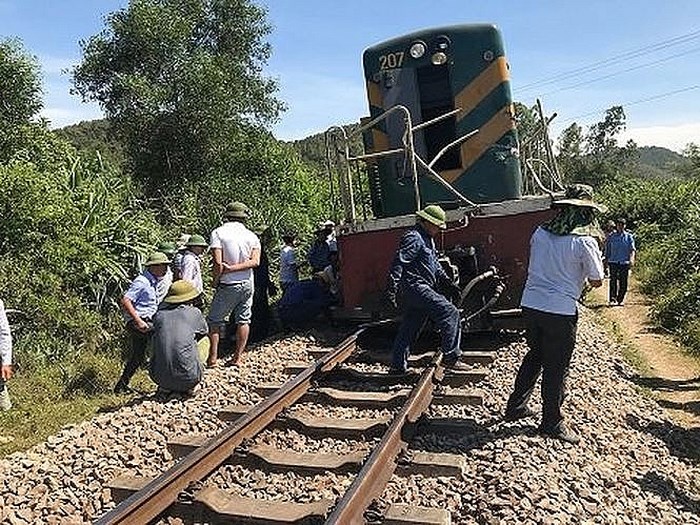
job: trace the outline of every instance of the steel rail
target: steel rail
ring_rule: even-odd
[[[128,498],[96,522],[100,525],[147,523],[155,518],[177,500],[179,494],[193,482],[200,481],[223,464],[244,439],[254,436],[272,422],[281,411],[295,402],[308,391],[314,378],[320,373],[329,371],[348,358],[356,347],[358,336],[368,327],[378,323],[371,323],[361,327],[332,350],[305,370],[282,386],[282,388],[255,406],[228,428],[188,455],[181,461]]]
[[[422,373],[419,380],[405,404],[394,420],[377,447],[373,451],[352,483],[325,523],[327,525],[345,525],[365,522],[363,515],[374,499],[380,497],[396,468],[396,459],[400,451],[406,448],[408,444],[403,433],[405,426],[416,422],[429,406],[432,400],[435,387],[435,380],[441,380],[443,371],[441,366],[442,353],[436,352],[430,364]]]

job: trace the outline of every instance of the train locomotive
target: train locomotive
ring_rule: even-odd
[[[537,146],[519,144],[507,62],[501,33],[494,24],[469,24],[423,30],[382,42],[363,51],[363,66],[370,114],[353,130],[336,126],[326,131],[327,167],[336,200],[336,215],[340,218],[338,232],[343,310],[374,317],[381,315],[388,271],[402,233],[415,224],[415,212],[428,204],[440,204],[447,212],[448,227],[435,242],[445,266],[463,291],[457,300],[463,311],[464,330],[490,329],[518,319],[520,298],[526,277],[530,237],[536,226],[552,216],[552,198],[563,190],[546,132],[548,122],[542,112]]]

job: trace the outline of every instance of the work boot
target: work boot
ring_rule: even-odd
[[[131,394],[135,392],[127,385],[127,384],[120,380],[115,386],[114,389],[114,393],[117,394]]]
[[[443,366],[448,369],[456,371],[470,371],[471,367],[462,362],[457,358],[447,358],[443,360]]]
[[[0,393],[0,410],[7,411],[11,409],[12,405],[7,387],[5,387]]]
[[[577,444],[580,442],[580,438],[568,428],[565,424],[561,423],[556,429],[552,430],[547,430],[540,428],[539,433],[544,436],[558,439],[565,442],[573,444]]]
[[[506,409],[504,416],[504,421],[511,422],[522,419],[535,416],[537,413],[533,410],[527,407],[520,410],[512,410]]]

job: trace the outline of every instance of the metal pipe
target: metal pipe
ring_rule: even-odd
[[[457,114],[462,111],[461,107],[453,110],[435,118],[417,125],[412,129],[415,131],[422,129],[433,124]]]
[[[431,169],[438,160],[439,160],[442,155],[451,148],[467,140],[476,134],[479,133],[479,129],[476,129],[457,139],[441,149],[431,162],[428,164]]]
[[[497,275],[497,269],[492,266],[489,270],[477,276],[470,280],[462,291],[460,295],[460,307],[468,295],[475,286],[486,279],[496,277]]]
[[[431,178],[437,182],[467,205],[477,209],[479,208],[479,205],[470,200],[458,191],[450,184],[446,181],[438,174],[422,159],[417,155],[415,157],[421,166],[426,169]]]

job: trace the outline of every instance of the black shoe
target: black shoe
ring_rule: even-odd
[[[580,438],[569,429],[563,424],[561,424],[554,430],[549,430],[539,429],[539,433],[544,436],[558,439],[565,442],[573,444],[577,444],[580,442]]]
[[[407,369],[391,367],[388,372],[388,375],[393,376],[407,375],[408,373]]]
[[[530,417],[537,415],[535,411],[529,408],[525,408],[520,410],[506,410],[504,416],[504,421],[510,422]]]

